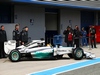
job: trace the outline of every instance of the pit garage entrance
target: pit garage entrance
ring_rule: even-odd
[[[54,9],[45,9],[45,26],[46,30],[45,33],[45,38],[46,44],[49,43],[53,44],[53,37],[54,35],[58,35],[60,30],[59,29],[59,12],[58,11],[60,10]]]

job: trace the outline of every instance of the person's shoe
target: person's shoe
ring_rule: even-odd
[[[98,47],[93,47],[96,48]]]

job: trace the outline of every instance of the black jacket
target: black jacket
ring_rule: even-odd
[[[3,42],[7,41],[7,37],[6,32],[5,30],[0,30],[0,42]]]
[[[81,36],[82,36],[81,32],[78,30],[74,29],[74,39],[79,39],[80,37]]]
[[[17,30],[13,30],[13,40],[19,41],[20,36],[20,32]]]
[[[69,41],[68,40],[68,36],[69,32],[68,30],[64,30],[63,34],[65,35],[65,42]]]
[[[90,33],[91,35],[95,35],[96,33],[96,29],[94,28],[90,28]]]
[[[28,31],[22,30],[20,34],[20,39],[22,42],[26,42],[24,41],[28,42]]]

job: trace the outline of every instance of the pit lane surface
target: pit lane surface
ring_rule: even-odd
[[[77,60],[69,59],[67,55],[65,55],[63,59],[57,60],[25,60],[18,62],[13,62],[15,63],[11,62],[10,62],[8,58],[6,59],[0,59],[0,75],[25,75],[30,74],[34,72],[40,71],[52,68],[61,66],[70,64],[82,61],[86,60],[88,59],[79,60],[75,61]],[[96,57],[100,57],[100,52],[99,48],[100,50],[100,45],[97,45],[98,48],[96,49],[89,50],[89,48],[87,47],[82,48],[86,51],[90,52],[95,53]],[[74,74],[75,75],[74,72],[72,75]],[[90,68],[93,69],[95,68]],[[65,73],[61,74],[63,75],[63,74]],[[85,75],[87,75],[86,73]],[[65,74],[66,75],[66,72]]]
[[[46,70],[34,73],[28,74],[31,75],[56,75],[60,73],[67,72],[73,70],[84,67],[92,65],[99,63],[100,63],[100,58],[96,58],[92,60],[83,61],[71,64],[62,66],[60,67],[58,67]],[[65,74],[67,73],[63,73]]]
[[[58,74],[56,75],[100,75],[100,63],[86,67],[78,69],[71,71]]]

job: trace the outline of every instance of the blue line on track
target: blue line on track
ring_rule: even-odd
[[[53,75],[58,73],[65,72],[76,69],[80,68],[91,65],[95,64],[100,63],[100,58],[96,58],[96,59],[84,61],[72,64],[68,65],[62,66],[55,68],[50,69],[42,71],[29,74],[30,75]]]

